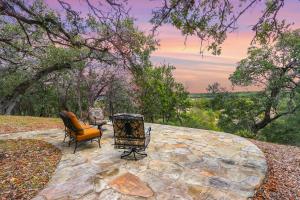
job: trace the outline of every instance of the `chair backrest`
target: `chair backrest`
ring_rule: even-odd
[[[89,108],[89,114],[88,112],[89,116],[89,120],[103,120],[104,118],[103,110],[100,108]]]
[[[65,127],[74,132],[76,132],[81,131],[77,128],[76,127],[72,122],[69,116],[68,115],[67,111],[63,111],[59,113],[60,118],[62,119],[65,126]]]
[[[123,114],[117,114],[113,115],[113,124],[115,143],[115,147],[118,148],[144,148],[145,146],[145,135],[144,124],[144,120],[143,115],[122,113]]]

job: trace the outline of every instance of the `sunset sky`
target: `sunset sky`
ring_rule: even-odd
[[[238,22],[239,29],[235,32],[230,34],[225,42],[222,46],[222,54],[219,56],[213,56],[206,51],[202,57],[199,52],[200,50],[200,41],[195,37],[189,37],[186,44],[183,43],[185,39],[177,29],[169,25],[164,25],[158,29],[157,37],[160,41],[160,45],[157,51],[153,53],[151,59],[155,64],[166,63],[173,64],[176,68],[174,74],[177,80],[183,83],[188,90],[193,93],[206,92],[207,85],[214,82],[219,82],[228,89],[233,89],[228,79],[229,75],[234,71],[237,62],[246,56],[247,49],[253,37],[253,33],[250,26],[255,23],[263,8],[263,4],[258,4],[244,15]],[[148,22],[151,18],[151,13],[153,9],[159,6],[162,0],[128,0],[128,5],[131,9],[130,13],[136,20],[137,26],[147,34],[153,26]],[[279,12],[279,19],[286,19],[287,22],[294,23],[293,28],[300,28],[300,0],[286,0],[284,8]],[[83,13],[89,11],[83,0],[68,0],[75,8],[81,10]],[[57,2],[52,0],[45,1],[54,8],[58,6]],[[234,88],[234,91],[246,90],[253,90],[253,88]],[[236,2],[238,0],[232,0]]]

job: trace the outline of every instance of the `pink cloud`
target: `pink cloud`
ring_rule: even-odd
[[[218,57],[213,56],[206,52],[204,58],[199,54],[200,48],[200,40],[196,37],[189,37],[184,45],[185,39],[177,29],[170,25],[164,25],[158,29],[158,33],[157,38],[161,41],[157,51],[153,55],[152,59],[158,64],[162,62],[170,63],[177,68],[174,73],[177,80],[185,84],[190,92],[205,92],[205,89],[209,83],[219,82],[230,90],[231,86],[228,76],[235,70],[236,62],[245,57],[247,53],[247,50],[253,37],[253,33],[250,26],[256,23],[264,6],[261,2],[256,7],[250,10],[239,20],[237,24],[239,28],[236,32],[230,34],[222,46],[222,55]],[[132,16],[137,19],[136,23],[139,28],[147,33],[151,30],[152,26],[149,22],[152,10],[160,5],[163,0],[150,1],[152,0],[128,0],[128,7],[130,7]],[[279,19],[287,19],[288,22],[295,22],[294,28],[300,28],[300,2],[295,0],[285,0],[285,5],[279,14]],[[84,0],[65,0],[69,3],[76,9],[80,10],[85,15],[89,10]],[[53,8],[60,9],[59,3],[55,0],[45,0]],[[253,87],[247,88],[237,88],[236,91],[245,90],[256,90],[259,88]],[[95,4],[100,0],[90,0]]]

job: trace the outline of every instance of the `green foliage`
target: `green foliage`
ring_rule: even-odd
[[[54,117],[56,117],[60,107],[58,99],[58,95],[54,85],[48,85],[41,83],[37,84],[35,84],[32,89],[31,92],[25,94],[16,108],[15,111],[18,115],[33,116]]]
[[[230,123],[230,121],[240,124],[244,124],[245,128],[256,133],[274,120],[276,120],[284,115],[291,114],[300,108],[298,91],[299,89],[300,49],[300,30],[284,32],[274,45],[264,45],[261,47],[250,47],[248,51],[248,57],[240,61],[236,70],[230,77],[231,82],[235,85],[241,86],[258,85],[264,89],[259,94],[259,98],[251,99],[252,102],[255,107],[253,107],[254,111],[251,111],[251,106],[245,100],[235,100],[231,105],[237,106],[237,109],[244,109],[243,111],[234,114],[233,112],[225,108],[227,116],[223,117],[232,118],[232,120],[225,120],[226,123]],[[240,101],[237,105],[237,101]]]
[[[242,137],[255,139],[256,137],[256,135],[252,132],[246,129],[247,130],[244,129],[240,129],[242,130],[238,130],[238,131],[234,133],[237,135],[241,136]]]
[[[211,99],[205,98],[200,98],[196,99],[192,99],[191,101],[191,104],[193,108],[201,109],[205,110],[206,109],[210,109],[211,107]]]
[[[28,73],[19,71],[14,72],[16,73],[8,73],[4,75],[3,73],[1,77],[0,75],[0,96],[5,96],[11,94],[11,93],[16,86],[26,79],[29,75]]]
[[[80,57],[80,56],[84,55],[85,51],[85,49],[84,48],[80,49],[76,48],[68,48],[56,47],[52,45],[49,45],[46,49],[44,54],[41,55],[40,64],[41,68],[46,68],[54,65],[58,65],[62,67],[63,68],[67,64],[73,63],[72,64],[73,69],[78,67],[83,68],[85,65],[85,61],[83,60],[79,62],[74,62],[75,59]]]
[[[227,37],[227,34],[238,29],[237,23],[240,17],[256,5],[256,1],[240,0],[233,1],[213,0],[186,0],[182,1],[176,0],[165,0],[161,7],[158,8],[153,11],[153,16],[151,21],[155,26],[155,28],[167,23],[172,25],[179,30],[185,37],[192,36],[198,37],[201,42],[201,48],[203,44],[213,54],[217,55],[221,54],[221,45]],[[290,26],[284,20],[280,21],[277,17],[277,14],[284,5],[284,1],[274,0],[259,1],[266,5],[261,4],[262,14],[255,17],[258,19],[253,25],[253,30],[255,33],[254,41],[261,44],[265,44],[271,41],[287,29]]]
[[[146,119],[153,121],[156,119],[162,118],[163,122],[168,121],[173,118],[178,118],[180,113],[185,111],[189,105],[188,94],[185,90],[182,84],[176,82],[172,74],[174,67],[169,65],[163,65],[159,67],[155,67],[149,66],[144,68],[143,70],[136,73],[134,78],[137,86],[138,87],[137,91],[139,102],[141,112],[145,115]]]
[[[56,81],[61,81],[55,86],[60,86],[64,84],[63,74],[59,73],[61,71],[83,70],[89,67],[99,68],[98,72],[104,67],[109,68],[117,74],[124,69],[129,73],[146,64],[150,63],[149,58],[151,52],[155,50],[156,42],[152,35],[147,35],[136,27],[134,21],[124,9],[112,9],[103,11],[102,8],[96,9],[91,2],[85,2],[90,9],[87,17],[78,10],[74,10],[71,4],[61,1],[58,2],[61,9],[52,9],[42,0],[35,0],[31,1],[5,1],[2,3],[5,8],[0,15],[0,55],[1,69],[0,73],[1,81],[6,83],[0,86],[0,113],[11,114],[19,103],[26,106],[26,102],[19,102],[24,100],[33,102],[29,95],[48,84],[56,85],[52,82],[55,76]],[[77,101],[70,101],[82,114],[82,109],[92,104],[96,97],[88,93],[92,91],[88,83],[72,83],[72,89],[66,87],[66,89]],[[28,112],[34,114],[39,112],[23,106],[24,112]],[[58,93],[53,93],[49,91],[50,94],[57,95],[56,99],[60,99],[61,91]],[[42,97],[35,94],[32,98],[42,99]],[[64,81],[70,83],[71,76]],[[103,83],[98,83],[100,85],[107,86]],[[82,81],[79,77],[75,80]],[[59,88],[58,90],[64,90],[65,88]],[[75,94],[77,89],[79,94]]]
[[[137,106],[135,105],[134,94],[131,87],[126,82],[125,80],[117,79],[113,79],[115,80],[111,80],[111,82],[106,92],[106,96],[103,102],[104,104],[103,106],[108,114],[108,116],[110,116],[116,113],[133,113],[138,112],[137,110]]]
[[[293,115],[286,116],[270,124],[262,130],[260,134],[258,135],[258,139],[263,140],[270,142],[285,144],[300,146],[300,112],[298,112]]]
[[[260,110],[260,106],[259,98],[253,97],[252,98],[240,97],[233,95],[229,95],[225,97],[221,98],[219,98],[220,94],[216,98],[218,99],[216,99],[211,100],[214,102],[219,99],[222,99],[222,108],[220,108],[221,112],[221,114],[218,125],[225,131],[234,133],[239,131],[240,130],[245,130],[252,131],[252,128],[255,123],[255,120],[258,115],[257,114],[258,110]],[[220,102],[219,105],[221,105]]]
[[[219,113],[209,109],[201,109],[194,107],[193,107],[186,113],[182,114],[182,126],[205,129],[218,131],[222,130],[218,127],[218,125],[217,121],[219,117]]]

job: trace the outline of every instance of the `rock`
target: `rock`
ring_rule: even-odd
[[[151,188],[146,184],[140,180],[140,178],[130,173],[126,173],[116,178],[109,183],[110,186],[117,191],[123,194],[136,196],[145,197],[149,197],[153,196],[153,192]]]
[[[80,200],[94,200],[98,199],[98,195],[94,193],[90,193],[80,198]]]
[[[98,172],[98,176],[101,178],[104,178],[114,176],[118,174],[119,173],[119,169],[117,168],[110,168],[112,169],[108,169],[103,171],[99,173]]]
[[[220,160],[224,163],[230,165],[234,165],[235,163],[235,161],[230,159],[221,158]]]
[[[188,194],[194,199],[208,199],[209,188],[207,187],[203,187],[196,185],[189,185],[188,188]]]
[[[91,181],[89,179],[91,178],[88,176],[82,176],[75,179],[73,179],[62,184],[59,184],[48,187],[40,192],[41,193],[38,194],[43,196],[47,199],[63,199],[67,197],[69,197],[72,199],[76,199],[80,198],[85,195],[90,193],[93,192],[93,185]]]
[[[121,194],[112,189],[108,189],[106,190],[105,190],[100,194],[98,199],[101,200],[119,200],[121,198]]]
[[[227,188],[231,185],[224,180],[220,180],[222,179],[215,177],[213,177],[209,179],[209,184],[214,187],[219,188]]]
[[[99,193],[105,189],[107,189],[108,186],[106,182],[102,179],[97,177],[96,179],[95,177],[94,184],[94,191],[97,193]]]
[[[42,196],[37,196],[32,199],[33,200],[47,200]]]

